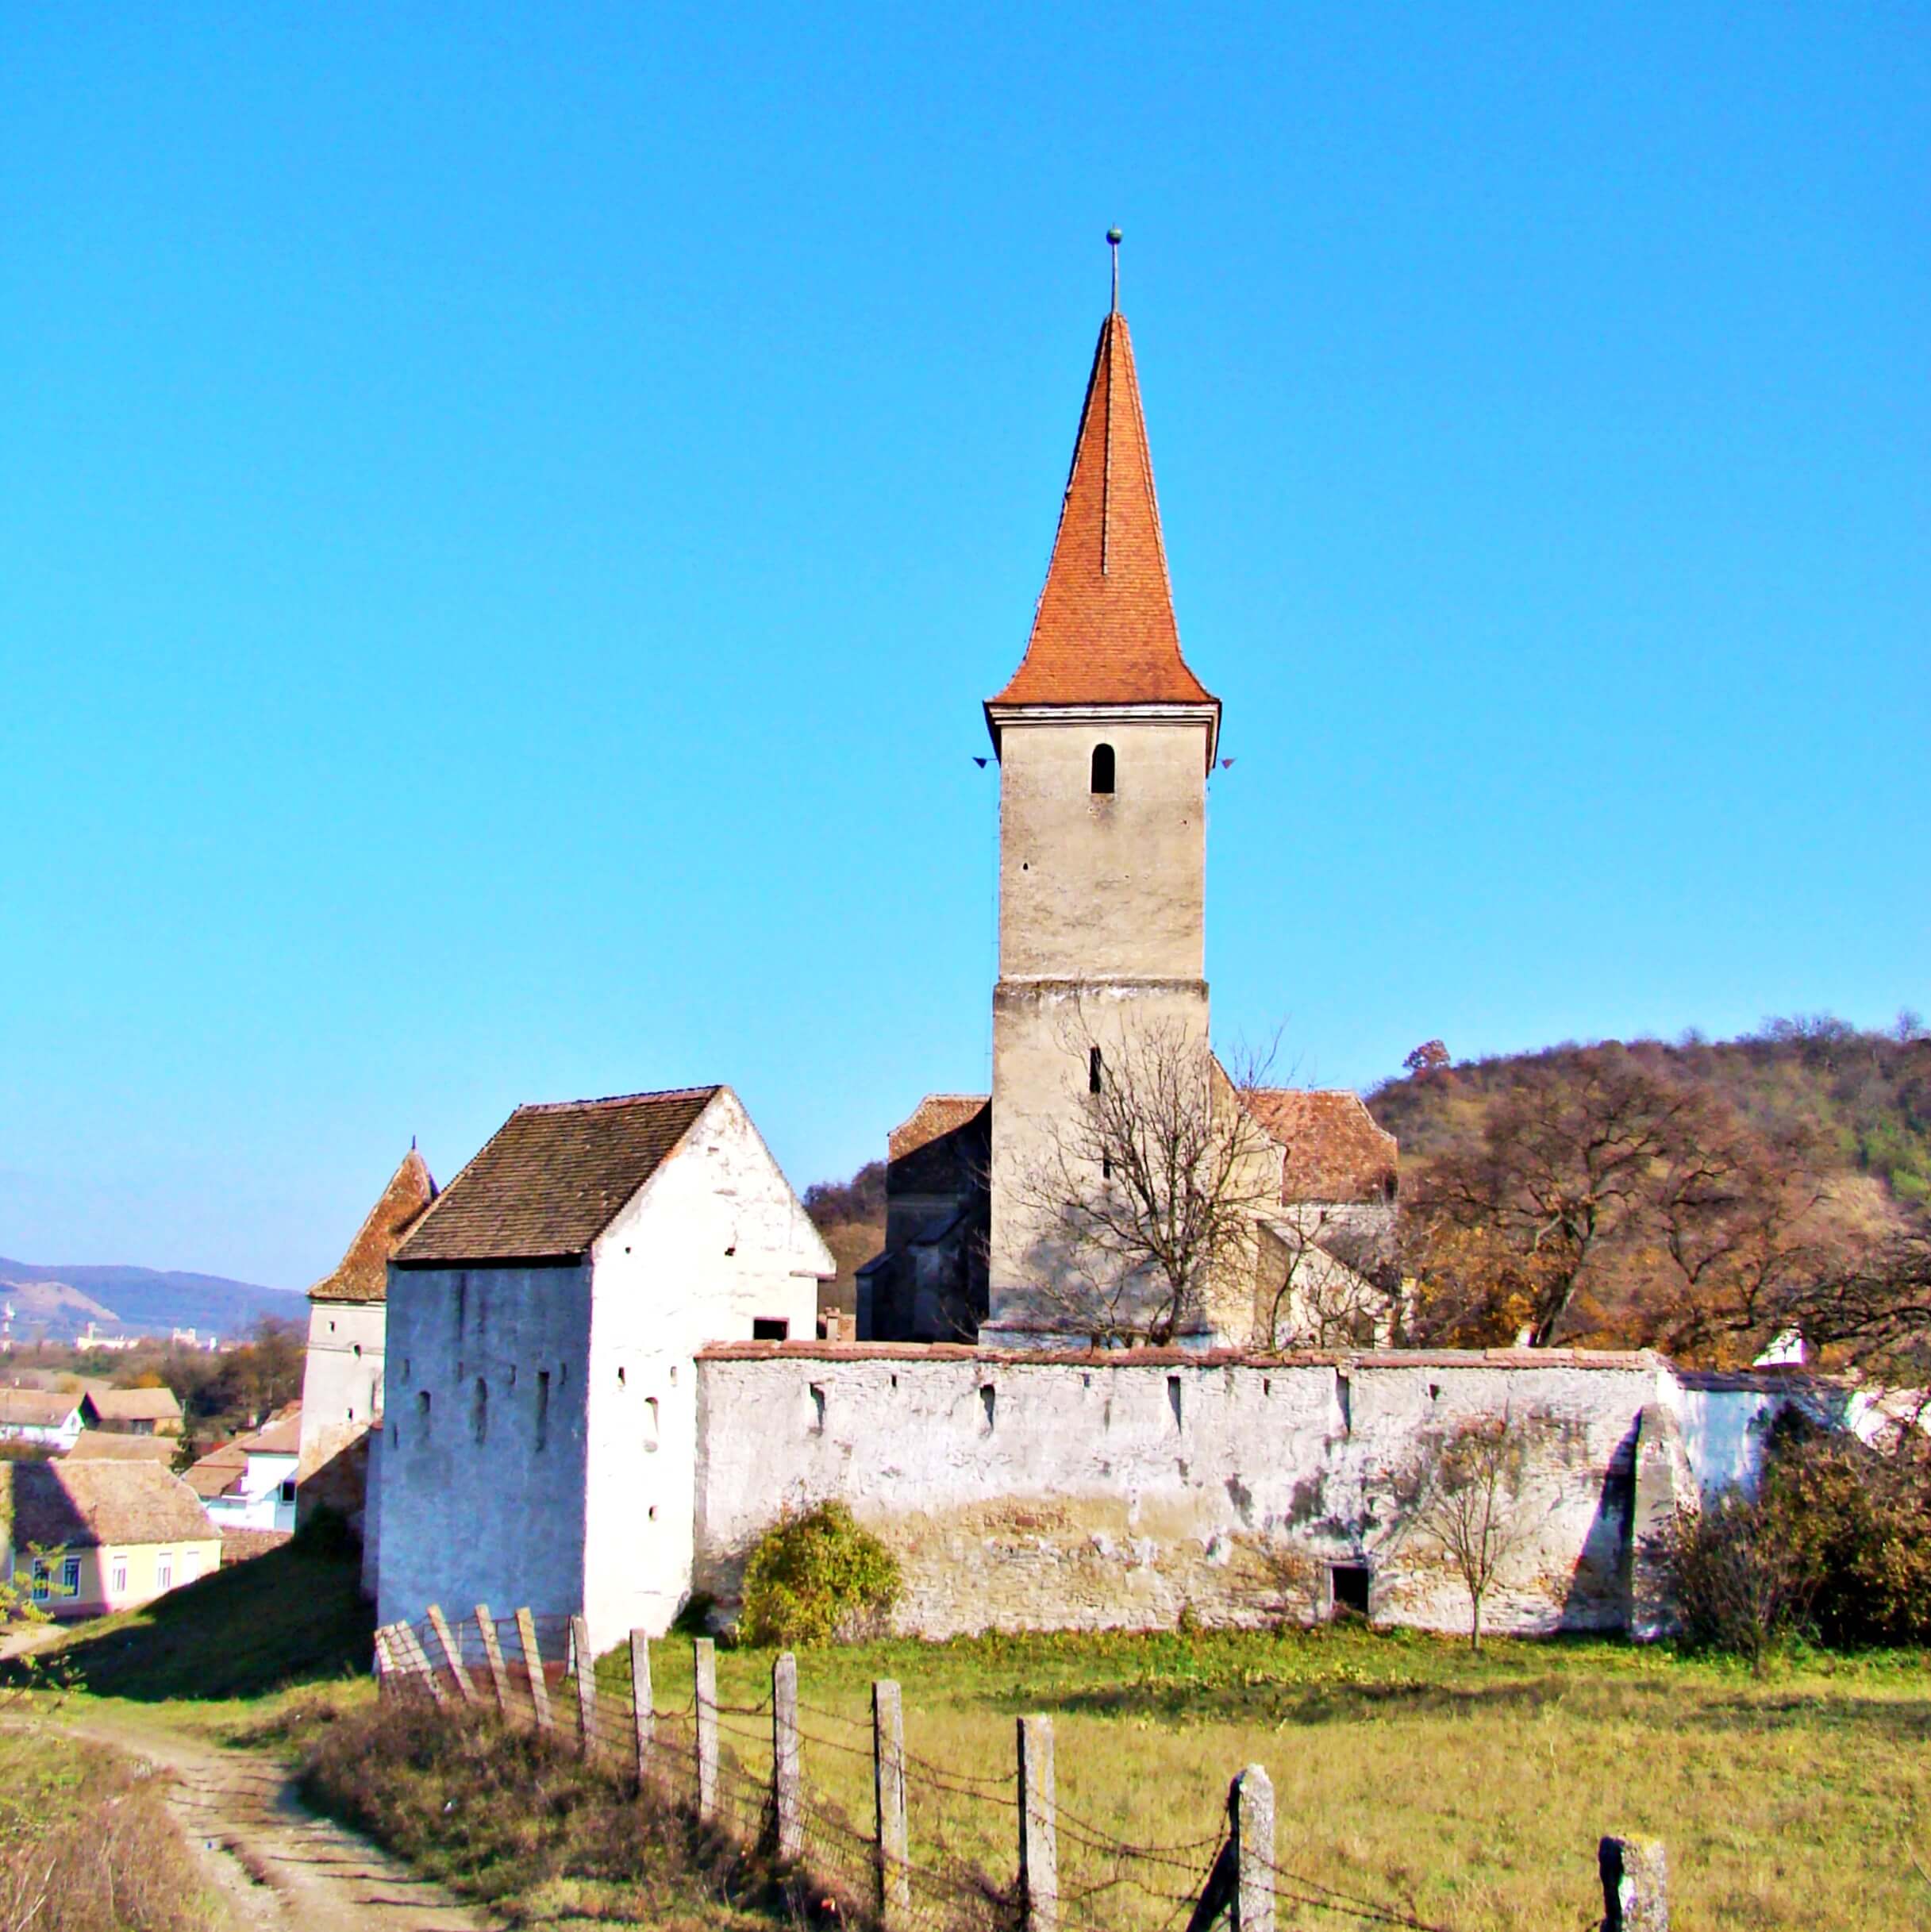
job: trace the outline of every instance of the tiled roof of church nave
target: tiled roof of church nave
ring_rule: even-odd
[[[394,1259],[404,1267],[474,1261],[553,1260],[583,1256],[625,1204],[671,1153],[721,1087],[714,1086],[590,1100],[521,1106],[448,1185],[397,1248]]]
[[[1395,1137],[1378,1126],[1358,1095],[1348,1090],[1259,1089],[1241,1095],[1248,1112],[1283,1150],[1283,1199],[1289,1203],[1314,1201],[1341,1203],[1384,1199],[1397,1177],[1398,1145]]]
[[[1184,661],[1175,622],[1143,411],[1126,319],[1115,310],[1102,325],[1052,553],[1024,660],[993,705],[1217,704]]]

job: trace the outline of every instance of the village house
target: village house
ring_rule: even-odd
[[[296,1522],[305,1522],[321,1508],[333,1511],[365,1538],[370,1433],[382,1418],[387,1326],[387,1263],[397,1245],[433,1200],[437,1189],[428,1167],[413,1144],[355,1234],[335,1269],[310,1287],[309,1330],[302,1400],[299,1455],[295,1476]],[[373,1553],[365,1545],[365,1589],[373,1595]]]
[[[0,1522],[4,1525],[8,1579],[35,1603],[59,1619],[82,1618],[140,1606],[219,1567],[221,1546],[218,1534],[188,1485],[154,1463],[70,1460],[0,1464]]]
[[[0,1438],[43,1445],[57,1453],[70,1450],[83,1431],[82,1397],[79,1394],[20,1387],[0,1388]]]
[[[180,1437],[170,1436],[123,1434],[97,1429],[83,1429],[63,1458],[69,1461],[107,1461],[151,1463],[171,1471],[183,1445]]]
[[[152,1387],[90,1389],[82,1400],[83,1425],[89,1429],[131,1435],[179,1437],[182,1430],[183,1414],[178,1398],[171,1388]]]
[[[198,1460],[185,1472],[183,1479],[201,1501],[214,1526],[225,1537],[237,1530],[293,1532],[297,1522],[297,1476],[302,1425],[302,1407],[298,1404],[271,1418],[262,1428],[233,1438]]]
[[[420,1618],[431,1602],[587,1614],[599,1648],[634,1627],[664,1631],[690,1591],[698,1398],[694,1357],[708,1341],[813,1336],[820,1283],[835,1275],[835,1263],[734,1092],[714,1086],[518,1109],[417,1222],[389,1260],[383,1429],[373,1459],[371,1518],[382,1621]]]

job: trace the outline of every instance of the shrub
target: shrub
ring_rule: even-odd
[[[1852,1435],[1825,1432],[1792,1413],[1778,1422],[1756,1496],[1726,1493],[1698,1513],[1682,1514],[1660,1537],[1658,1547],[1687,1644],[1746,1657],[1756,1669],[1784,1638],[1801,1635],[1837,1648],[1931,1642],[1931,1456],[1910,1439],[1892,1455],[1879,1455]]]
[[[850,1638],[878,1624],[901,1595],[902,1579],[897,1561],[879,1540],[860,1527],[844,1503],[829,1501],[802,1514],[788,1511],[762,1535],[747,1561],[744,1587],[744,1634],[752,1643],[802,1646]]]

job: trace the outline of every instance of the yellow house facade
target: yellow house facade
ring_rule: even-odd
[[[0,1464],[0,1530],[5,1533],[6,1576],[22,1595],[56,1618],[76,1620],[140,1606],[220,1567],[221,1538],[192,1491],[170,1472],[154,1463],[49,1461]]]

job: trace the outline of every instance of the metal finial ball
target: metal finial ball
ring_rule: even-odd
[[[1117,247],[1122,239],[1121,231],[1116,227],[1108,229],[1106,238],[1110,244]]]

